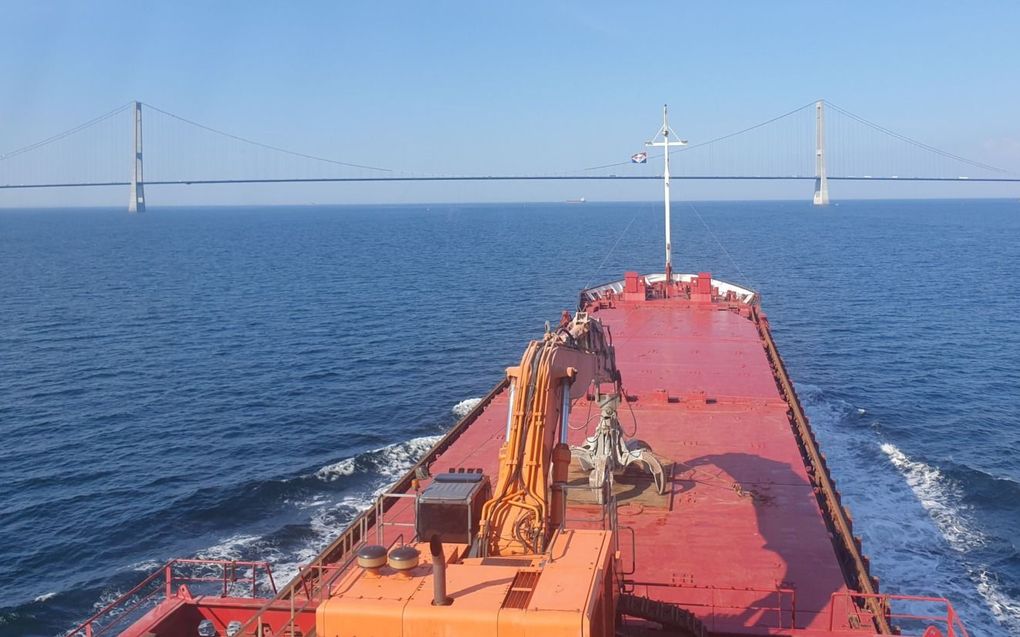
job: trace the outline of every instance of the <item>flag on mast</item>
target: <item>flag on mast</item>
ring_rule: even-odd
[[[632,163],[647,163],[647,152],[639,152],[639,153],[632,155],[631,158]]]

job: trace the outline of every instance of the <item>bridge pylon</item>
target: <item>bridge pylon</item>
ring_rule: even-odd
[[[134,114],[134,142],[133,165],[130,190],[130,198],[128,210],[131,213],[145,212],[145,202],[143,172],[142,122],[141,102],[135,101],[133,110]]]
[[[825,137],[824,100],[818,100],[815,105],[816,109],[816,165],[815,186],[813,200],[815,206],[829,205],[829,194],[825,158]]]

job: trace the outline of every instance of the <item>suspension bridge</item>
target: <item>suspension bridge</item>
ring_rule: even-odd
[[[72,188],[129,186],[129,211],[144,212],[146,205],[145,186],[214,184],[359,182],[660,180],[654,153],[646,164],[623,161],[546,174],[420,174],[319,156],[265,143],[198,122],[136,100],[58,134],[0,155],[0,191],[18,189]],[[965,182],[969,183],[1020,182],[1020,174],[932,146],[885,127],[822,99],[734,132],[669,150],[673,179],[702,180],[801,180],[814,182],[813,204],[829,204],[829,181]],[[626,149],[611,149],[626,156]]]

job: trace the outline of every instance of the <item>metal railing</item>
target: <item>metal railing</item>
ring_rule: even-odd
[[[610,482],[603,483],[601,494],[604,504],[574,502],[575,507],[579,504],[599,508],[598,517],[593,516],[569,518],[566,513],[572,508],[569,495],[570,490],[590,494],[594,489],[588,484],[571,485],[567,483],[557,482],[552,487],[563,492],[559,530],[564,531],[570,528],[567,523],[598,524],[600,529],[613,532],[613,547],[615,552],[622,557],[621,531],[627,531],[630,538],[630,552],[631,562],[629,568],[623,568],[622,559],[617,560],[614,576],[618,582],[618,586],[621,591],[627,590],[624,576],[631,575],[636,571],[636,533],[632,526],[620,526],[618,518],[618,502]]]
[[[254,631],[261,637],[266,614],[283,604],[289,605],[290,615],[287,625],[293,631],[298,615],[311,612],[329,593],[330,588],[354,560],[354,551],[365,543],[380,517],[398,500],[392,499],[382,499],[377,500],[376,505],[362,511],[337,538],[306,567],[299,569],[299,573],[272,599],[268,601],[251,616],[241,627],[241,632]],[[497,395],[507,387],[505,377],[427,453],[385,492],[383,496],[405,492],[411,489],[418,470],[425,468],[453,443],[468,426],[472,424]]]
[[[313,612],[318,605],[330,596],[333,587],[344,573],[348,571],[355,559],[353,550],[366,543],[363,541],[353,547],[349,556],[341,563],[331,564],[315,563],[300,567],[297,580],[301,587],[295,587],[286,592],[283,600],[277,599],[271,604],[260,609],[254,618],[257,622],[255,632],[256,637],[266,637],[268,625],[263,621],[266,611],[272,608],[279,608],[279,601],[284,601],[288,610],[287,622],[280,627],[284,635],[296,635],[301,634],[297,622],[300,615]],[[395,545],[404,543],[403,534],[399,534],[386,548],[391,548]]]
[[[929,628],[934,626],[946,637],[970,637],[961,619],[949,601],[945,598],[901,595],[857,593],[850,590],[832,593],[829,606],[829,630],[837,629],[837,607],[841,607],[847,621],[852,627],[872,625],[872,608],[877,608],[890,623],[895,622],[899,631],[912,630],[916,628],[919,632],[897,632],[904,635],[929,635]],[[893,608],[894,604],[907,607],[897,611]],[[924,612],[933,606],[938,607],[936,612]]]
[[[102,608],[72,630],[67,633],[67,637],[100,637],[130,619],[137,619],[142,612],[154,607],[160,601],[177,596],[186,599],[191,598],[193,592],[187,586],[196,586],[198,594],[217,594],[222,597],[244,597],[250,591],[250,598],[259,597],[260,570],[264,577],[270,593],[276,595],[276,588],[270,565],[265,562],[226,560],[176,559],[168,562],[130,590]],[[190,573],[180,573],[182,567],[190,567]],[[243,591],[236,586],[243,585]]]
[[[836,546],[845,576],[866,595],[878,595],[878,582],[870,575],[869,562],[863,553],[859,539],[854,536],[852,522],[841,502],[841,498],[830,475],[825,459],[818,446],[816,439],[773,339],[767,319],[755,304],[752,308],[751,317],[757,328],[775,377],[779,391],[789,406],[791,422],[811,484],[816,490],[818,502],[825,514],[826,523],[839,540]],[[871,596],[862,601],[870,609],[877,632],[881,634],[893,634],[890,624],[877,606],[877,601]]]
[[[328,596],[333,585],[355,560],[355,550],[366,543],[372,518],[363,514],[349,527],[341,539],[341,559],[337,562],[328,564],[321,560],[299,567],[299,571],[290,586],[260,608],[244,625],[248,626],[254,623],[256,637],[264,637],[266,631],[265,614],[278,606],[280,602],[285,602],[289,612],[286,628],[290,635],[296,634],[297,616],[312,612]]]
[[[403,522],[387,521],[385,518],[386,511],[392,506],[386,504],[387,499],[408,499],[416,502],[418,493],[411,493],[384,493],[377,497],[375,506],[376,512],[376,532],[377,544],[381,545],[385,543],[385,531],[386,527],[408,527],[414,531],[417,527],[417,506],[411,506],[412,516],[412,522]],[[413,542],[417,532],[412,532],[411,535]],[[403,539],[403,533],[400,534],[401,544]]]
[[[708,612],[706,616],[699,612],[701,621],[712,631],[716,631],[716,625],[718,617],[730,617],[743,613],[761,612],[760,621],[765,621],[766,628],[797,629],[797,608],[796,589],[779,587],[771,589],[747,587],[729,587],[680,583],[669,583],[633,581],[628,583],[635,589],[644,586],[647,594],[647,588],[661,588],[687,592],[687,599],[674,600],[670,595],[670,602],[689,610],[701,609]],[[755,597],[759,598],[749,603],[735,603],[732,598],[741,596]],[[775,624],[766,621],[774,612]],[[776,597],[774,605],[768,601],[772,596]]]
[[[563,494],[560,515],[560,530],[567,530],[569,523],[589,524],[594,523],[598,524],[602,530],[615,530],[617,517],[616,512],[617,502],[612,490],[608,480],[601,488],[602,505],[597,502],[570,502],[569,494],[572,490],[582,493],[595,493],[594,489],[588,484],[578,484],[574,485],[564,482],[558,482],[553,485],[554,489],[560,490]],[[574,508],[579,504],[600,508],[598,517],[592,516],[568,518],[567,513],[569,509]]]

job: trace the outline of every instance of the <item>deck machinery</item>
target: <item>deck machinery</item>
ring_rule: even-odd
[[[567,529],[565,491],[572,454],[567,443],[571,402],[590,395],[602,406],[598,431],[586,445],[576,449],[592,477],[588,481],[601,507],[611,501],[614,476],[634,463],[657,475],[661,491],[663,468],[648,447],[626,448],[615,409],[623,389],[610,339],[598,320],[582,312],[528,346],[519,365],[508,370],[509,394],[505,441],[499,452],[499,472],[490,498],[481,503],[479,495],[488,492],[488,475],[472,470],[437,475],[416,499],[416,536],[429,541],[398,546],[387,553],[383,546],[367,545],[358,551],[360,569],[352,569],[333,588],[330,598],[317,607],[316,634],[334,636],[351,634],[347,627],[358,626],[357,633],[386,637],[421,634],[473,637],[477,635],[613,635],[619,590],[615,511],[608,511],[609,529]]]
[[[673,273],[669,243],[669,148],[679,144],[663,112],[663,125],[651,145],[664,147],[667,260],[664,274],[625,273],[624,279],[582,290],[577,310],[528,346],[518,365],[410,470],[282,589],[257,594],[258,563],[220,562],[221,579],[210,577],[208,561],[173,561],[68,633],[85,637],[119,634],[129,637],[395,637],[584,636],[629,635],[843,637],[902,634],[930,637],[968,637],[962,622],[946,599],[882,594],[774,341],[756,292],[709,275]],[[177,569],[188,562],[201,562],[202,573],[188,579]],[[238,584],[251,584],[251,595],[239,593]],[[222,589],[200,592],[211,581]]]

